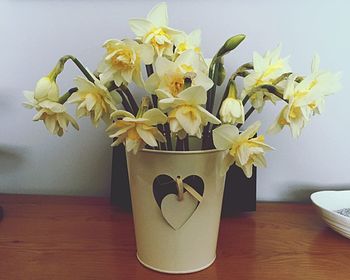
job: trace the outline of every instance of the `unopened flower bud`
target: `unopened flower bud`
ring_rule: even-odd
[[[217,54],[217,57],[221,57],[221,56],[225,55],[234,49],[245,39],[245,35],[244,34],[240,34],[235,36],[234,36],[228,39],[220,49]]]
[[[244,108],[241,100],[236,99],[231,97],[227,97],[223,102],[221,106],[219,114],[221,119],[223,123],[235,124],[236,123],[244,123],[245,116],[244,113]]]
[[[34,93],[34,98],[38,101],[42,101],[48,99],[52,101],[58,101],[59,95],[59,90],[57,85],[56,82],[48,77],[43,77],[37,82],[36,87]]]

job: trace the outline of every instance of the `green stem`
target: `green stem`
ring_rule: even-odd
[[[249,101],[249,96],[247,96],[249,95],[245,96],[242,102],[243,106]]]
[[[245,120],[247,120],[251,114],[255,111],[255,109],[252,105],[245,115]],[[242,125],[243,124],[238,124],[237,126],[238,130]]]
[[[268,91],[287,103],[289,103],[289,101],[283,98],[283,94],[278,91],[275,86],[270,85],[266,84],[258,87],[259,88],[265,89],[268,90]],[[255,109],[252,105],[251,107],[247,112],[245,115],[245,122],[249,117],[254,111]],[[238,123],[237,128],[239,128],[243,125]]]
[[[133,114],[134,115],[138,114],[136,113],[138,112],[134,112],[129,103],[123,92],[120,88],[117,88],[116,90],[121,97],[122,99],[122,104],[125,110]]]
[[[76,87],[69,89],[65,94],[60,97],[58,102],[61,104],[64,104],[68,99],[74,92],[78,91],[78,88]]]
[[[232,75],[230,78],[230,79],[235,80],[238,76],[242,77],[246,77],[249,73],[248,70],[252,70],[254,69],[252,63],[246,63],[237,68],[237,69]]]
[[[222,105],[222,104],[227,97],[228,97],[230,85],[230,79],[227,84],[222,98],[219,106],[218,109],[216,116],[216,117],[220,119],[220,109]],[[215,124],[214,124],[212,128],[213,129],[214,129],[219,125]]]
[[[159,142],[160,145],[160,149],[163,150],[167,150],[167,147],[165,142]],[[157,126],[159,131],[164,135],[163,126],[161,125],[159,125]]]
[[[189,138],[188,134],[187,134],[183,141],[184,143],[184,149],[185,151],[189,151]]]
[[[139,110],[138,106],[133,96],[128,88],[123,84],[120,87],[120,88],[124,93],[128,99],[129,102],[134,112],[138,112]]]
[[[265,84],[260,86],[257,88],[265,89],[270,93],[274,94],[276,96],[287,103],[288,103],[288,100],[287,100],[283,98],[283,94],[279,92],[276,88],[276,87],[273,86],[268,84]]]
[[[136,118],[141,118],[145,112],[149,109],[150,104],[150,100],[148,96],[144,96],[146,97],[143,97],[141,103],[140,108],[139,108],[137,113]]]
[[[171,136],[170,131],[169,125],[167,122],[166,124],[157,126],[160,132],[164,135],[165,135],[166,140],[166,144],[161,142],[160,141],[160,146],[162,150],[172,150]],[[154,72],[154,70],[152,64],[148,65],[145,65],[146,69],[147,75],[149,78]],[[156,108],[158,107],[158,99],[157,95],[153,94],[151,95],[152,99],[153,107]]]
[[[82,72],[85,76],[90,82],[94,83],[95,80],[94,79],[84,66],[82,65],[78,59],[72,56],[70,58]]]
[[[77,58],[71,55],[66,55],[62,57],[61,57],[53,70],[49,73],[48,77],[50,77],[55,80],[56,80],[57,76],[63,71],[65,63],[69,60],[72,60],[74,63],[81,71],[90,82],[94,83],[94,79],[91,75],[87,70]]]
[[[210,103],[209,112],[212,113],[215,101],[216,85],[218,78],[219,71],[218,62],[215,66],[213,79],[214,83],[213,87],[209,90],[211,98],[210,99]]]
[[[211,113],[213,109],[215,98],[216,86],[218,75],[218,69],[217,64],[218,66],[218,60],[216,56],[214,56],[209,68],[209,78],[211,78],[213,82],[213,86],[209,89],[207,93],[207,97],[206,110],[210,112]],[[204,127],[203,131],[202,148],[203,150],[208,148],[208,142],[210,127],[210,123],[209,123]]]
[[[148,65],[145,65],[146,69],[147,75],[149,78],[154,72],[154,70],[152,64]],[[155,94],[151,94],[152,98],[153,107],[155,108],[159,107],[157,106],[158,102],[158,98]]]
[[[183,151],[184,149],[184,141],[182,140],[178,137],[177,136],[176,143],[176,151]]]
[[[230,87],[230,83],[231,81],[229,80],[226,86],[223,96],[219,105],[218,110],[216,116],[218,118],[220,118],[219,111],[220,113],[220,109],[222,105],[222,104],[227,97],[228,97]]]
[[[293,72],[287,72],[289,73],[285,73],[283,74],[273,81],[273,85],[277,85],[279,83],[283,80],[287,79],[292,73]]]
[[[164,131],[167,143],[167,150],[171,150],[173,149],[172,146],[171,134],[170,127],[169,123],[165,123],[164,126]]]

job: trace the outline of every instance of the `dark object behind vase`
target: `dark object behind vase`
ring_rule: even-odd
[[[245,176],[241,169],[235,166],[231,166],[226,176],[225,189],[223,201],[222,215],[227,216],[239,212],[252,211],[256,211],[256,169],[254,166],[252,177],[249,179]],[[123,145],[118,146],[113,148],[112,170],[111,191],[111,202],[113,205],[117,205],[126,210],[131,211],[131,205],[129,183],[126,160],[125,149]]]

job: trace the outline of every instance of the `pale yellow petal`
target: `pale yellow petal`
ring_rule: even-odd
[[[213,138],[214,144],[216,148],[221,150],[230,149],[233,143],[234,139],[238,136],[239,132],[236,126],[231,125],[227,124],[225,124],[218,127],[213,130]]]
[[[153,25],[149,20],[143,19],[131,19],[128,21],[131,29],[135,34],[136,36],[141,37],[145,36],[148,32],[150,32],[153,27]]]
[[[154,54],[154,50],[152,46],[147,44],[141,44],[140,47],[140,54],[141,60],[145,63],[143,64],[149,65],[153,63]]]
[[[122,110],[117,110],[113,112],[110,116],[111,118],[115,118],[128,117],[132,119],[135,119],[134,114],[133,116],[130,112]]]
[[[193,86],[186,89],[179,94],[178,97],[186,101],[186,104],[193,105],[198,105],[205,104],[207,100],[207,93],[203,87],[201,86]]]
[[[152,10],[148,13],[147,18],[148,20],[154,24],[154,25],[159,27],[166,26],[168,25],[168,21],[167,6],[166,2],[162,2],[152,8]]]
[[[245,131],[241,133],[241,137],[243,138],[248,139],[254,136],[257,132],[261,125],[261,122],[260,121],[256,121],[256,122],[249,126]]]
[[[144,88],[145,86],[146,91],[152,94],[157,90],[159,86],[160,80],[157,74],[155,73],[153,73],[145,82]]]
[[[152,126],[158,124],[163,124],[167,122],[167,116],[157,108],[153,108],[145,112],[142,117],[146,119],[148,119],[147,120],[146,124]]]
[[[136,128],[137,132],[144,142],[148,144],[150,146],[154,147],[158,145],[156,140],[152,133],[148,130],[144,129],[142,123],[141,125],[137,125]]]
[[[180,108],[176,111],[176,118],[182,127],[188,134],[192,136],[196,135],[197,132],[201,125],[201,117],[199,111],[194,108],[185,108],[188,106]]]
[[[199,105],[196,106],[196,107],[201,114],[202,118],[202,124],[207,124],[209,122],[215,124],[221,124],[221,121],[212,114],[205,109]]]

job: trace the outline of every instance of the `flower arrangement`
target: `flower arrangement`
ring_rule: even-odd
[[[226,75],[224,64],[224,57],[239,46],[246,36],[240,34],[229,38],[211,59],[205,59],[200,47],[201,39],[200,29],[187,34],[182,31],[168,27],[167,3],[160,3],[151,10],[145,19],[130,19],[129,24],[137,38],[120,40],[110,39],[104,43],[105,54],[95,72],[91,72],[76,58],[70,55],[63,56],[49,74],[38,81],[34,90],[24,92],[27,101],[24,105],[37,111],[32,120],[37,121],[42,120],[49,132],[55,135],[62,136],[70,123],[77,131],[79,127],[75,119],[67,113],[66,104],[76,103],[76,118],[88,116],[96,128],[102,120],[108,125],[107,131],[110,137],[114,139],[112,146],[124,144],[127,152],[135,153],[144,148],[152,149],[189,151],[189,137],[201,138],[201,149],[206,150],[214,148],[228,150],[223,165],[225,171],[232,163],[240,167],[249,178],[252,174],[252,166],[265,167],[266,162],[263,154],[273,148],[265,143],[263,135],[257,135],[261,122],[255,122],[244,131],[238,130],[255,110],[260,113],[263,109],[265,102],[286,103],[268,132],[277,133],[287,125],[290,129],[293,137],[298,137],[304,127],[314,115],[322,112],[326,97],[339,89],[339,75],[319,70],[319,59],[316,55],[312,61],[311,74],[303,76],[292,73],[288,64],[288,59],[280,56],[281,46],[263,55],[254,53],[252,62],[246,63],[236,69],[229,78],[219,105],[219,110],[214,113],[214,104],[217,97],[216,89],[224,83]],[[68,60],[72,60],[85,76],[74,78],[75,86],[61,96],[56,81]],[[139,105],[135,100],[135,96],[128,87],[133,81],[146,94]],[[237,78],[243,78],[243,89],[239,91],[236,82]],[[248,101],[251,105],[247,111]]]

